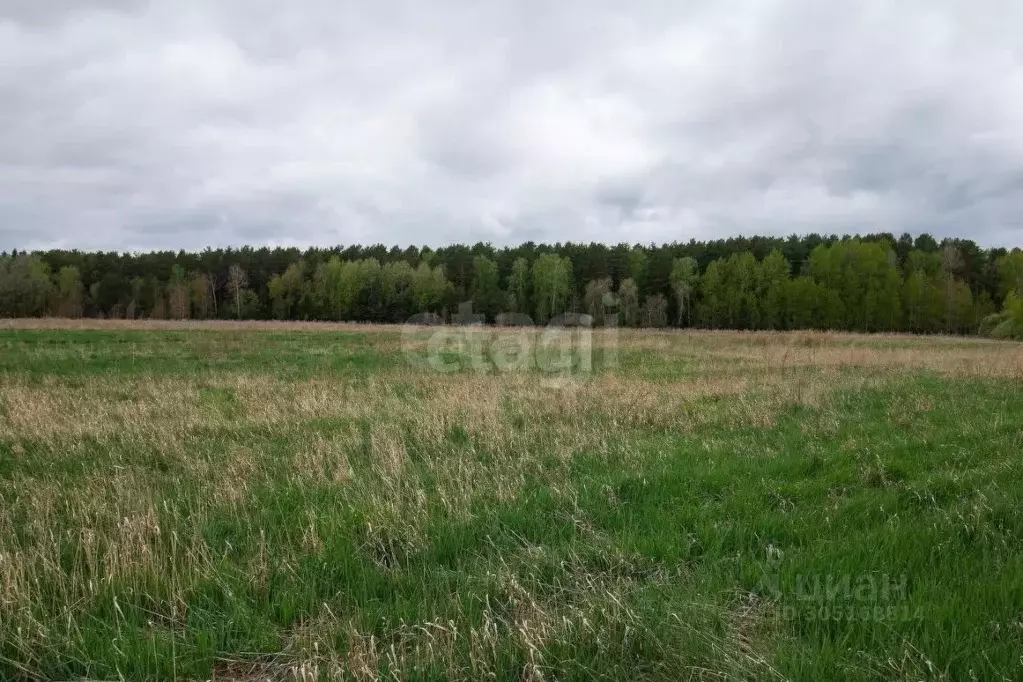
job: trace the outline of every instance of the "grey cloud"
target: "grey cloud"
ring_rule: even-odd
[[[972,237],[985,244],[1019,244],[1023,213],[1023,61],[1013,28],[1023,22],[1023,7],[1005,0],[984,0],[981,7],[948,1],[838,5],[813,1],[685,3],[592,1],[463,3],[452,0],[358,2],[241,0],[207,3],[194,0],[38,2],[0,1],[0,249],[59,246],[102,249],[201,248],[206,245],[564,241],[670,241],[753,233],[917,231]]]
[[[43,2],[36,0],[5,0],[0,9],[0,20],[6,20],[34,28],[46,28],[73,19],[82,14],[99,11],[118,12],[126,12],[143,9],[146,4],[144,0],[91,0],[85,3],[78,0],[47,0]]]

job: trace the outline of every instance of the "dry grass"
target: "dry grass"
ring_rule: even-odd
[[[323,331],[327,332],[340,330],[349,331],[397,331],[394,325],[348,322],[329,322],[233,320],[157,320],[153,319],[139,320],[82,318],[0,318],[0,329],[41,329],[64,330],[86,329],[99,330],[205,330],[228,331]]]
[[[396,575],[433,548],[439,523],[470,529],[493,509],[530,507],[539,487],[561,515],[540,521],[539,527],[569,523],[593,557],[517,537],[510,547],[491,549],[491,526],[480,540],[465,530],[473,553],[459,567],[462,590],[432,612],[384,624],[362,621],[350,598],[325,596],[282,629],[279,645],[271,650],[217,653],[213,679],[382,679],[432,669],[451,679],[501,678],[512,664],[521,680],[553,680],[570,661],[557,659],[558,648],[582,642],[593,659],[616,661],[617,651],[633,646],[660,661],[650,677],[784,678],[772,661],[774,604],[747,592],[680,605],[656,623],[637,605],[646,591],[670,591],[692,583],[691,566],[653,561],[616,546],[614,538],[596,528],[578,500],[592,492],[578,480],[578,460],[644,479],[643,472],[678,460],[678,451],[648,443],[683,443],[688,452],[727,447],[757,460],[783,456],[767,446],[752,450],[737,434],[770,429],[794,408],[814,409],[817,416],[800,427],[806,440],[837,435],[842,415],[830,406],[840,392],[877,389],[924,376],[961,380],[1016,380],[1023,378],[1023,346],[966,339],[847,335],[606,330],[595,332],[592,346],[616,363],[556,384],[536,372],[435,373],[397,361],[369,372],[343,369],[294,378],[256,362],[184,372],[147,372],[133,364],[121,373],[72,368],[69,373],[9,372],[0,376],[0,431],[11,476],[0,478],[0,619],[17,633],[0,636],[0,665],[13,660],[19,670],[43,670],[49,653],[102,650],[88,617],[151,640],[134,653],[137,667],[160,637],[183,642],[198,593],[214,589],[223,601],[274,609],[274,590],[289,590],[314,558],[336,552],[338,539],[355,534],[354,547],[382,576]],[[188,352],[256,353],[265,331],[359,331],[373,352],[396,355],[403,349],[395,327],[309,323],[231,323],[21,320],[0,322],[11,330],[203,330],[216,334],[183,342]],[[898,485],[898,471],[882,462],[869,440],[847,436],[837,450],[862,461],[862,481],[881,489]],[[941,407],[926,393],[909,393],[886,413],[892,429],[921,430],[920,417]],[[64,360],[74,351],[57,345],[24,349],[25,357]],[[305,346],[300,334],[293,350],[302,357],[329,357],[330,348]],[[610,510],[622,505],[623,490],[609,484],[599,494]],[[959,428],[964,437],[983,439],[991,424],[970,421]],[[183,351],[143,345],[144,357]],[[976,470],[1008,476],[1012,464]],[[788,514],[796,505],[778,492],[779,508]],[[839,508],[842,496],[828,495],[829,515]],[[467,332],[491,339],[500,329]],[[595,676],[605,671],[579,669],[577,677]],[[721,519],[723,533],[735,520]]]

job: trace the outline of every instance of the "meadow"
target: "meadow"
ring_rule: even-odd
[[[988,680],[1023,679],[1023,345],[977,339],[880,335],[602,330],[567,352],[573,368],[556,376],[532,362],[509,372],[473,360],[471,347],[495,348],[510,331],[471,330],[472,343],[434,347],[447,371],[415,360],[431,347],[428,332],[409,340],[397,327],[286,323],[151,323],[40,321],[0,321],[0,679],[257,680],[724,680]]]

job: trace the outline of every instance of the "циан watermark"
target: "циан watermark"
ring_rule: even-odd
[[[922,615],[918,606],[912,604],[909,597],[909,577],[905,574],[893,575],[885,573],[852,573],[794,574],[783,579],[777,570],[765,571],[760,584],[761,594],[775,598],[777,617],[791,620],[836,621],[901,622],[920,619]]]

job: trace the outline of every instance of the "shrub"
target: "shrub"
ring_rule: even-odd
[[[1014,339],[1023,340],[1023,298],[1013,291],[1007,296],[1002,312],[997,315],[986,318],[982,324],[982,334],[990,325],[990,336],[1001,339]]]

